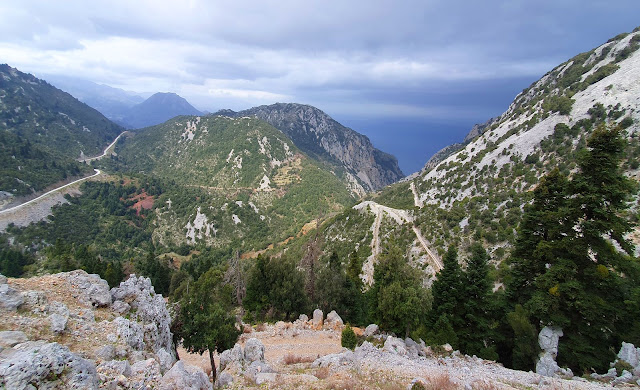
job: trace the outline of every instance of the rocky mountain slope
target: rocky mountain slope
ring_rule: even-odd
[[[354,177],[366,192],[377,190],[400,179],[404,176],[399,167],[396,158],[375,148],[367,137],[352,130],[342,125],[317,108],[307,105],[288,103],[279,103],[271,105],[256,107],[236,113],[226,109],[218,114],[237,117],[254,116],[267,122],[287,135],[298,148],[310,156],[330,163],[337,168],[345,171],[348,176]]]
[[[174,93],[159,93],[154,94],[144,101],[128,109],[121,120],[128,128],[141,128],[160,124],[178,115],[201,115],[202,113],[191,105],[187,100]]]
[[[640,50],[640,30],[629,34],[622,34],[590,52],[583,53],[558,66],[518,95],[505,113],[475,130],[463,144],[454,145],[427,164],[420,174],[410,180],[389,186],[371,200],[336,218],[323,229],[326,245],[325,254],[337,249],[345,256],[356,248],[372,261],[377,250],[392,241],[403,249],[408,260],[431,276],[438,270],[438,260],[450,243],[457,243],[460,252],[465,253],[473,241],[480,241],[490,252],[495,266],[508,255],[524,205],[531,199],[533,189],[544,174],[555,167],[568,176],[576,167],[577,155],[586,145],[586,140],[593,129],[601,123],[621,126],[627,139],[623,169],[629,177],[639,180],[638,162],[640,155]],[[367,281],[372,271],[365,261],[362,276]],[[638,209],[636,194],[632,202],[632,220]],[[378,213],[377,203],[396,210]],[[637,231],[631,236],[635,243],[640,243]],[[393,218],[400,213],[407,213],[407,218]]]
[[[355,201],[356,194],[349,189],[349,185],[301,152],[287,137],[267,123],[253,117],[234,118],[217,116],[192,117],[182,115],[163,124],[139,131],[118,149],[119,161],[131,170],[156,176],[180,186],[182,190],[170,189],[156,201],[156,237],[162,241],[171,240],[220,246],[228,244],[233,240],[241,239],[269,244],[298,233],[302,226],[324,213],[338,212]]]
[[[186,388],[211,389],[204,371],[177,361],[170,327],[171,320],[163,297],[155,293],[149,279],[133,276],[110,291],[106,281],[82,271],[71,272],[26,279],[8,279],[0,275],[0,312],[5,320],[0,325],[0,387],[10,389],[47,388],[92,389],[104,388],[123,389],[155,388],[174,389]]]
[[[12,195],[22,195],[41,190],[51,184],[73,175],[77,175],[91,170],[74,162],[79,157],[96,155],[120,134],[124,129],[110,121],[97,111],[44,81],[6,65],[0,65],[0,190]]]

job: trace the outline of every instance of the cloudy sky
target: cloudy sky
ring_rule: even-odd
[[[431,153],[452,141],[460,140],[473,124],[502,113],[516,94],[550,69],[578,53],[589,50],[621,32],[628,32],[640,24],[640,0],[421,0],[333,0],[311,1],[174,0],[0,1],[0,60],[29,73],[69,75],[137,92],[171,91],[179,94],[199,108],[212,111],[222,108],[240,109],[277,102],[297,102],[315,105],[346,125],[370,136],[376,146],[397,156],[405,173],[419,169]]]

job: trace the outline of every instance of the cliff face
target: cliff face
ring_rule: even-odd
[[[306,105],[289,103],[279,103],[267,106],[261,106],[238,112],[236,116],[254,116],[267,122],[281,131],[289,137],[297,147],[312,157],[341,166],[350,174],[356,177],[365,190],[370,191],[377,190],[402,178],[404,175],[400,169],[396,158],[375,148],[367,137],[353,130],[342,125],[320,110],[314,107]],[[219,113],[229,116],[229,110]]]

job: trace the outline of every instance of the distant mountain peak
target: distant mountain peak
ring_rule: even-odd
[[[202,113],[190,104],[187,100],[173,92],[157,92],[141,103],[130,108],[128,115],[122,120],[132,128],[139,128],[146,127],[162,123],[176,116],[183,115],[202,115]]]

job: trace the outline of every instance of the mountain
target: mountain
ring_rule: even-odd
[[[365,261],[362,275],[370,282],[377,255],[391,242],[401,247],[408,261],[432,276],[443,267],[441,259],[449,244],[456,244],[460,253],[468,253],[471,242],[478,241],[488,248],[495,264],[506,258],[515,239],[515,230],[522,216],[523,206],[532,200],[532,191],[544,175],[556,167],[567,177],[576,171],[577,158],[594,128],[603,123],[622,126],[627,142],[623,169],[629,177],[639,181],[640,127],[640,30],[629,34],[622,34],[593,50],[580,54],[555,68],[520,93],[502,115],[474,128],[464,142],[447,147],[431,160],[417,177],[387,187],[323,227],[325,254],[337,249],[342,257],[356,249]],[[638,193],[632,201],[631,219],[636,218]],[[640,244],[640,233],[637,229],[631,237],[636,245]],[[371,242],[366,247],[360,244],[364,241]]]
[[[307,105],[288,103],[279,103],[271,105],[257,107],[235,113],[230,110],[219,111],[215,114],[238,117],[254,116],[267,122],[287,135],[298,148],[310,156],[329,163],[345,171],[348,176],[366,191],[374,191],[399,180],[404,176],[398,165],[396,158],[375,148],[367,137],[353,130],[342,125],[317,108]]]
[[[202,115],[202,113],[191,105],[185,99],[174,93],[156,93],[141,103],[131,107],[121,121],[128,127],[133,128],[141,128],[156,125],[164,122],[178,115]]]
[[[118,161],[124,164],[128,170],[154,176],[171,183],[174,190],[169,190],[156,201],[156,228],[153,238],[162,242],[189,243],[204,242],[217,248],[239,240],[243,243],[238,246],[260,249],[298,233],[303,226],[324,213],[336,213],[356,201],[346,183],[312,159],[303,154],[284,134],[265,122],[253,117],[235,118],[216,116],[179,116],[159,125],[143,129],[125,141],[118,150]]]
[[[43,77],[49,82],[55,86],[77,98],[77,99],[99,111],[109,119],[118,124],[125,125],[123,121],[124,118],[132,107],[143,102],[144,98],[135,92],[127,91],[109,86],[74,77],[57,75],[44,75]]]
[[[0,66],[0,159],[1,163],[0,190],[13,195],[24,195],[39,190],[68,176],[80,174],[89,168],[74,161],[84,155],[97,155],[124,129],[110,121],[97,111],[44,81],[4,64]]]

